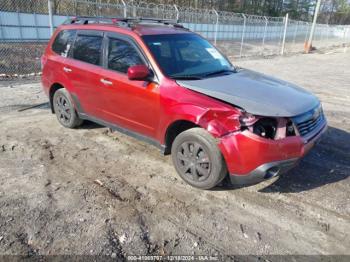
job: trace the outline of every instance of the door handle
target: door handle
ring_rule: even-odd
[[[113,83],[111,81],[101,78],[100,81],[102,83],[105,85],[112,85]]]
[[[71,69],[67,67],[63,67],[63,71],[68,72],[72,72],[72,69]]]

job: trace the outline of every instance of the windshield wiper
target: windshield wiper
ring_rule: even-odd
[[[203,77],[208,77],[222,74],[227,73],[234,73],[237,71],[233,69],[221,69],[223,70],[213,71],[215,72],[210,72],[206,74],[203,75]]]
[[[203,77],[192,75],[180,75],[176,76],[172,76],[169,78],[176,80],[201,80],[202,78]]]

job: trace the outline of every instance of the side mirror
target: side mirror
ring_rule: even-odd
[[[146,65],[135,65],[130,67],[129,66],[127,73],[129,79],[132,80],[147,80],[151,73],[149,69]]]

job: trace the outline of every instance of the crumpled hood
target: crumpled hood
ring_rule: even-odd
[[[178,80],[177,83],[184,87],[237,106],[242,108],[248,112],[255,115],[277,117],[293,117],[304,113],[316,107],[320,102],[314,95],[299,87],[290,83],[246,69],[242,69],[232,74],[215,77],[199,80]]]

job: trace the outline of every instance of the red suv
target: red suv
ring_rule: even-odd
[[[171,154],[174,165],[178,173],[186,182],[195,187],[206,189],[212,188],[222,181],[228,173],[233,184],[252,184],[281,174],[292,168],[303,155],[313,146],[315,142],[326,129],[327,124],[319,100],[312,94],[294,85],[250,70],[236,68],[212,45],[200,36],[171,21],[146,19],[107,19],[73,18],[58,28],[50,41],[42,58],[42,85],[49,98],[52,111],[63,126],[73,128],[82,124],[83,120],[90,120],[144,140],[160,148],[164,154]]]

